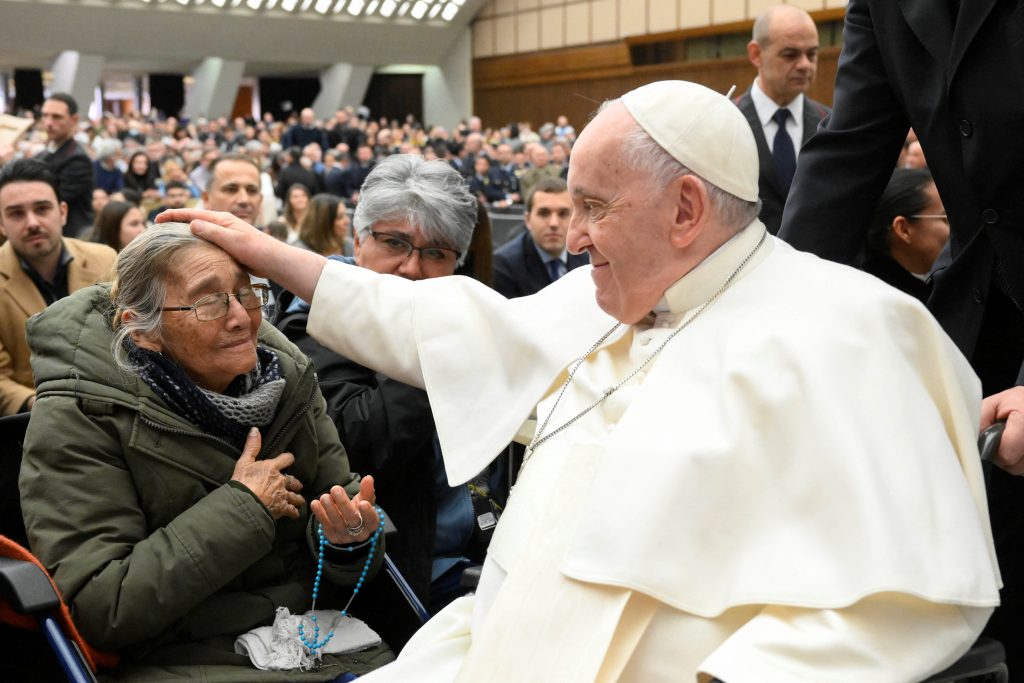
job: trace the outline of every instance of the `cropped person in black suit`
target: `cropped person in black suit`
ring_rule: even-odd
[[[836,261],[851,263],[863,244],[870,216],[889,178],[909,128],[913,126],[924,151],[950,221],[950,266],[935,274],[928,306],[981,376],[983,390],[982,428],[996,419],[1008,419],[998,455],[1002,470],[994,470],[989,487],[990,512],[1003,580],[1002,604],[989,623],[989,632],[1006,645],[1010,671],[1024,671],[1024,482],[1012,475],[1024,473],[1024,339],[1024,195],[1019,191],[1024,111],[1024,8],[1018,0],[900,0],[849,0],[832,115],[804,148],[779,235],[796,247]]]
[[[545,177],[536,182],[528,195],[525,217],[526,231],[495,251],[493,257],[493,288],[509,299],[534,294],[553,282],[571,270],[590,262],[586,254],[575,255],[566,251],[566,237],[572,212],[572,202],[565,181],[556,177]]]
[[[777,235],[800,149],[816,131],[818,125],[830,110],[823,104],[810,99],[805,94],[812,84],[816,71],[819,42],[817,29],[811,17],[804,11],[789,5],[778,5],[763,12],[755,21],[752,38],[747,47],[749,60],[757,67],[758,74],[750,89],[735,101],[750,124],[758,147],[760,167],[759,190],[762,206],[759,217],[771,233]],[[784,120],[784,127],[780,131],[779,119]]]
[[[54,93],[43,103],[41,119],[50,142],[48,150],[36,157],[47,165],[57,178],[59,199],[67,204],[68,213],[64,231],[65,236],[76,237],[93,224],[92,197],[94,183],[92,161],[88,155],[73,138],[79,122],[78,105],[70,95],[63,93]]]

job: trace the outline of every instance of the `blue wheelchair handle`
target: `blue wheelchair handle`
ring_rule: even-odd
[[[978,447],[982,461],[987,462],[992,462],[998,449],[1002,435],[1006,425],[1005,420],[994,423],[979,434]]]

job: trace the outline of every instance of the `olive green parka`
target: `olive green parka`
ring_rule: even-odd
[[[27,328],[38,395],[27,434],[19,484],[31,549],[51,571],[85,638],[96,648],[120,652],[124,663],[110,675],[117,680],[182,680],[237,681],[330,680],[347,671],[362,673],[392,659],[386,646],[353,655],[325,658],[323,668],[310,672],[260,672],[232,649],[235,637],[255,627],[270,624],[279,605],[299,614],[309,609],[315,567],[314,520],[307,505],[301,507],[299,520],[275,519],[249,489],[231,479],[240,450],[176,415],[140,378],[122,372],[113,361],[109,285],[97,285],[76,292],[29,320]],[[306,501],[340,483],[352,495],[359,489],[318,387],[312,363],[266,321],[259,330],[260,343],[276,351],[286,385],[273,421],[262,429],[261,459],[291,451],[296,462],[285,471],[301,480]],[[365,560],[365,551],[328,555],[318,608],[343,608]],[[381,544],[370,572],[376,572],[384,552]]]

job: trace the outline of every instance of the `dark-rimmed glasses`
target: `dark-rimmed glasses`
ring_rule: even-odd
[[[414,251],[418,252],[422,261],[435,264],[454,265],[460,256],[459,252],[453,249],[437,246],[416,247],[404,236],[391,233],[371,231],[371,235],[375,241],[382,249],[393,257],[405,259],[409,258]]]
[[[269,286],[262,284],[253,284],[240,288],[234,293],[221,292],[210,294],[199,299],[190,306],[162,307],[160,311],[193,311],[200,322],[216,320],[227,315],[230,307],[230,298],[235,297],[245,310],[252,310],[260,308],[269,302]]]

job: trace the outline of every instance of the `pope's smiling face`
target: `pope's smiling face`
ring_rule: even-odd
[[[598,305],[607,313],[623,323],[631,324],[640,320],[652,310],[668,287],[682,276],[678,256],[670,241],[670,232],[678,210],[673,183],[668,187],[657,187],[648,172],[632,168],[624,159],[622,152],[622,135],[637,125],[622,103],[617,101],[599,113],[580,135],[571,155],[568,183],[573,203],[567,246],[572,253],[589,252]]]

